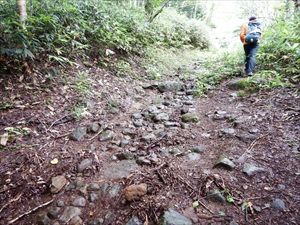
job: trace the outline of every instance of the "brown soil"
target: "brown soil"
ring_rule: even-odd
[[[118,180],[108,182],[112,185],[117,183],[122,189],[131,184],[147,183],[149,191],[142,201],[127,202],[122,195],[112,201],[104,199],[84,207],[81,217],[85,224],[98,217],[104,218],[108,212],[114,213],[117,218],[113,224],[124,224],[133,216],[138,216],[143,222],[147,221],[151,224],[156,224],[163,211],[170,207],[193,220],[195,224],[228,224],[233,220],[240,224],[300,224],[299,206],[300,202],[299,185],[300,161],[300,128],[299,115],[300,109],[299,94],[296,88],[278,88],[268,92],[262,91],[243,97],[230,98],[232,91],[227,88],[226,81],[204,97],[197,98],[195,108],[200,120],[199,124],[191,123],[188,129],[173,131],[174,136],[147,143],[141,143],[138,147],[141,151],[158,153],[162,147],[172,148],[183,147],[187,150],[192,147],[201,145],[206,147],[199,161],[193,162],[186,161],[182,155],[164,158],[148,166],[142,166],[128,177]],[[101,151],[108,143],[99,142],[91,133],[79,142],[69,141],[68,134],[75,128],[95,122],[105,123],[116,131],[120,128],[116,125],[130,120],[130,116],[135,112],[135,88],[142,82],[132,77],[119,78],[109,74],[104,70],[92,68],[90,72],[91,91],[94,95],[88,94],[85,98],[76,88],[75,75],[77,71],[68,72],[68,79],[55,77],[55,82],[33,74],[30,80],[22,80],[11,74],[1,75],[0,135],[4,134],[8,127],[12,127],[19,133],[13,133],[6,144],[0,151],[0,224],[6,224],[17,218],[12,224],[36,224],[38,215],[54,208],[59,200],[69,201],[77,191],[63,191],[58,194],[50,194],[49,185],[52,177],[63,174],[70,181],[77,176],[76,167],[85,158],[93,158],[93,165],[83,177],[85,183],[95,182],[104,183],[102,171],[110,164],[109,158],[120,150]],[[232,196],[234,203],[214,203],[207,200],[208,191],[212,189],[227,190],[226,196]],[[224,155],[236,163],[236,168],[230,171],[225,168],[213,168],[218,158]],[[244,163],[249,163],[265,168],[265,172],[249,176],[242,172]],[[138,104],[148,105],[154,95],[162,95],[155,89],[148,89],[138,94],[144,99]],[[112,101],[121,102],[119,114],[104,114],[100,112]],[[85,108],[87,100],[90,104],[88,112],[92,115],[83,115],[78,122],[70,111],[75,108]],[[238,125],[229,118],[222,120],[213,120],[216,111],[225,111],[233,118],[238,118],[245,121]],[[268,206],[274,198],[279,198],[285,202],[286,209],[280,212]],[[245,135],[256,128],[255,138],[242,142],[239,137]],[[220,131],[227,128],[235,128],[235,134],[220,135]],[[180,123],[180,112],[171,115],[172,120]],[[242,210],[243,203],[252,204],[256,210],[251,207],[246,210]],[[94,152],[86,149],[91,143],[98,149]],[[54,158],[58,158],[58,164],[53,165],[49,162]],[[192,204],[197,200],[201,204],[193,209]],[[242,155],[244,160],[236,162]],[[46,206],[42,204],[54,200]],[[139,131],[138,136],[142,135],[143,131]],[[25,133],[29,128],[30,134]]]

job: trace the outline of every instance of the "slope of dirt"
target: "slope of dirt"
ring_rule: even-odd
[[[236,96],[236,92],[228,88],[225,81],[204,97],[198,98],[187,95],[185,91],[167,92],[159,92],[156,85],[165,81],[142,81],[130,76],[121,78],[113,76],[101,69],[89,68],[78,68],[84,71],[89,70],[90,78],[76,78],[77,71],[69,72],[69,79],[57,78],[55,82],[37,77],[28,81],[14,80],[14,76],[3,75],[1,79],[1,89],[0,132],[1,138],[0,163],[0,224],[125,224],[135,215],[144,224],[158,224],[159,219],[168,208],[172,208],[197,224],[300,224],[299,207],[300,200],[299,189],[300,132],[299,113],[300,109],[299,94],[297,88],[275,89],[269,92],[262,91],[242,98]],[[126,176],[118,178],[108,178],[106,170],[122,160],[115,155],[123,152],[132,153],[134,161],[141,157],[149,160],[133,169]],[[114,188],[119,189],[116,195],[100,195],[94,200],[80,188],[70,188],[70,184],[78,179],[85,184],[107,184],[110,190]],[[141,126],[133,126],[132,114],[137,113],[145,113],[147,107],[155,105],[158,110],[169,115],[168,121],[176,125],[169,127],[163,122],[155,121],[144,116]],[[129,185],[147,183],[147,194],[139,200],[130,202],[125,199],[123,191]],[[82,212],[76,220],[61,221],[61,216],[66,208],[79,196],[83,196],[84,205],[78,206]],[[88,133],[79,141],[70,140],[69,134],[77,128],[87,126],[93,123],[101,126],[95,133]],[[51,178],[62,174],[68,183],[56,195],[50,192]],[[235,167],[231,170],[224,166],[214,166],[222,155],[234,163]],[[246,163],[264,169],[250,176],[242,172]],[[196,122],[182,123],[181,113],[186,110],[194,114]],[[219,190],[228,201],[216,202],[209,198],[213,190]],[[161,136],[143,141],[143,136],[162,128],[166,133]],[[106,129],[114,131],[113,139],[102,141],[97,140]],[[82,172],[78,172],[78,166],[86,158],[93,163]],[[280,199],[284,204],[283,208],[275,210],[274,199]],[[201,148],[201,153],[191,154],[190,150],[196,147]],[[166,80],[181,81],[180,74]],[[126,128],[133,130],[131,134],[123,135]],[[184,87],[193,86],[193,81],[187,81]],[[119,142],[123,140],[129,141],[124,147]],[[184,130],[182,125],[188,125]],[[88,84],[88,90],[84,88]]]

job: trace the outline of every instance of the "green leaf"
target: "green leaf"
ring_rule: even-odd
[[[227,202],[232,203],[234,202],[234,200],[232,196],[228,195],[227,198]]]
[[[248,207],[248,203],[246,202],[245,201],[242,205],[242,209],[243,211],[247,209]]]
[[[200,202],[196,201],[194,202],[193,203],[193,208],[195,208],[200,204],[198,203]]]

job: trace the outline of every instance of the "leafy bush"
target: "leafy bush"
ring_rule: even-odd
[[[32,0],[27,2],[28,17],[25,23],[20,22],[19,18],[15,11],[15,1],[0,1],[0,20],[2,27],[0,35],[1,48],[0,53],[2,56],[14,59],[33,59],[38,56],[39,59],[57,62],[61,65],[69,63],[75,58],[89,56],[105,56],[105,50],[110,49],[116,52],[122,53],[143,53],[143,49],[147,46],[158,46],[182,48],[189,47],[194,47],[203,49],[209,46],[204,29],[195,21],[190,20],[186,17],[174,12],[170,12],[161,17],[160,22],[152,23],[148,23],[145,13],[141,7],[140,8],[122,5],[122,7],[113,1],[106,1],[88,0],[84,1],[58,0],[46,0],[44,1]],[[167,24],[161,21],[168,18]],[[169,16],[173,13],[172,17]]]
[[[263,62],[259,66],[261,70],[265,70],[276,71],[282,75],[289,77],[295,81],[299,81],[300,59],[300,32],[299,28],[300,18],[299,12],[295,12],[295,14],[288,18],[283,16],[280,17],[275,20],[272,25],[267,28],[263,35],[263,41],[260,48],[260,52],[257,57],[260,62]]]

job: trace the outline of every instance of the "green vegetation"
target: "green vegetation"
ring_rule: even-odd
[[[21,22],[15,10],[15,1],[0,1],[0,19],[1,27],[0,40],[1,44],[0,59],[6,68],[11,67],[22,70],[22,61],[39,59],[50,62],[50,65],[56,65],[65,67],[68,65],[75,65],[74,61],[78,58],[85,60],[91,57],[98,59],[100,66],[104,64],[102,58],[109,58],[107,51],[121,55],[128,54],[143,54],[144,48],[147,47],[155,48],[162,47],[168,48],[172,47],[181,48],[199,48],[203,49],[209,46],[208,39],[203,31],[203,27],[198,20],[190,20],[185,16],[180,14],[176,11],[164,10],[151,24],[147,20],[147,16],[143,7],[133,7],[125,4],[121,6],[113,1],[98,1],[94,0],[80,1],[75,2],[70,0],[62,1],[58,0],[50,1],[41,1],[33,0],[27,2],[28,16],[26,22]],[[13,67],[11,63],[7,63],[6,59],[14,60],[18,67]],[[122,63],[117,63],[117,66],[127,69],[126,61]]]

